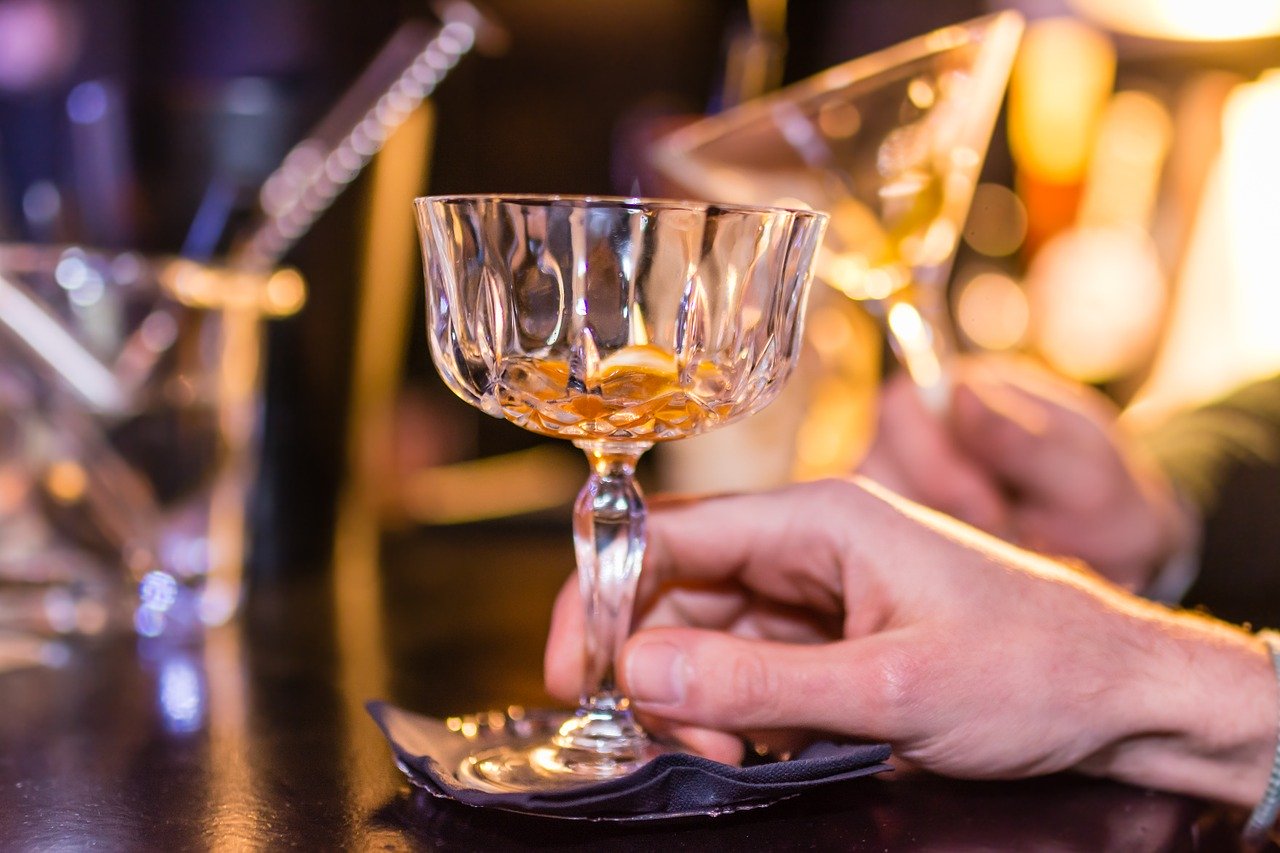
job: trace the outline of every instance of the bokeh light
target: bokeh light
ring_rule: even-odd
[[[1043,181],[1058,184],[1071,184],[1081,180],[1087,165],[1099,114],[1113,87],[1115,52],[1107,37],[1082,22],[1067,17],[1041,20],[1028,28],[1010,82],[1008,116],[1011,153],[1021,169]]]
[[[1276,319],[1280,314],[1280,290],[1275,273],[1280,262],[1280,193],[1280,159],[1280,72],[1272,70],[1253,83],[1238,86],[1230,92],[1222,117],[1222,148],[1217,162],[1209,171],[1179,272],[1176,300],[1164,342],[1140,401],[1151,418],[1178,408],[1208,401],[1243,383],[1280,371],[1280,335],[1276,331]]]
[[[1061,233],[1043,247],[1028,271],[1027,282],[1034,344],[1047,361],[1064,374],[1084,382],[1104,382],[1129,373],[1149,358],[1156,344],[1166,302],[1165,284],[1154,247],[1147,235],[1135,229],[1080,228]]]
[[[1257,38],[1280,34],[1280,4],[1272,0],[1069,0],[1078,11],[1110,29],[1155,38],[1194,41],[1221,41]]]
[[[1028,331],[1030,312],[1026,296],[1018,282],[1004,274],[992,271],[978,273],[959,285],[955,301],[956,322],[962,334],[973,344],[981,348],[995,351],[1015,349],[1024,342]]]
[[[87,475],[84,469],[76,460],[62,459],[51,464],[45,472],[44,481],[45,488],[49,495],[60,503],[68,505],[76,503],[84,496],[87,486]]]
[[[987,256],[1002,257],[1014,253],[1022,244],[1027,232],[1027,214],[1025,206],[1013,191],[999,184],[981,183],[975,189],[969,215],[963,233],[964,241],[976,251]]]

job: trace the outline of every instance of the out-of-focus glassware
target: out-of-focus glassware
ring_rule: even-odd
[[[294,313],[305,300],[305,284],[292,269],[256,275],[177,259],[148,258],[132,253],[106,254],[78,248],[0,244],[0,528],[17,531],[0,546],[0,627],[34,636],[93,633],[130,624],[145,636],[227,621],[240,604],[245,547],[244,513],[256,466],[262,320]]]
[[[429,342],[434,361],[445,381],[458,396],[486,412],[542,434],[570,439],[587,454],[592,471],[575,505],[574,535],[585,615],[587,674],[579,710],[567,719],[551,743],[514,740],[467,758],[458,774],[484,790],[507,791],[559,788],[627,774],[661,750],[635,723],[628,700],[617,687],[613,663],[628,632],[644,547],[645,505],[633,476],[638,458],[655,443],[695,435],[758,411],[775,397],[798,357],[811,265],[826,223],[825,215],[806,211],[636,199],[535,196],[465,196],[418,199],[416,205],[426,273]]]
[[[1022,19],[1016,12],[1004,12],[936,31],[830,69],[800,83],[681,128],[658,141],[651,152],[655,167],[667,178],[700,199],[755,204],[803,204],[831,213],[831,224],[815,270],[819,279],[866,305],[883,320],[896,353],[931,404],[944,407],[949,393],[946,362],[952,347],[945,286],[1022,30]]]

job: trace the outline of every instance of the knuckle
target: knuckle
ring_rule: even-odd
[[[846,509],[853,503],[856,489],[852,482],[846,479],[829,477],[808,484],[809,496],[814,504],[805,510],[805,519],[821,518],[821,515],[815,515],[815,510],[828,509]]]
[[[895,720],[903,717],[913,703],[919,699],[926,679],[927,665],[923,658],[912,650],[896,647],[883,650],[875,654],[867,663],[868,678],[865,687],[864,701],[868,712],[873,718]]]

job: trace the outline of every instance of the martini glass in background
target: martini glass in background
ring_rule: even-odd
[[[814,270],[819,279],[867,307],[885,323],[891,345],[932,408],[943,409],[949,396],[947,361],[953,348],[946,295],[947,280],[1024,24],[1016,12],[1004,12],[939,30],[837,66],[804,81],[681,128],[657,141],[650,155],[662,175],[699,199],[752,204],[801,204],[829,212],[832,220]]]
[[[592,470],[574,508],[574,538],[585,614],[587,674],[580,707],[547,742],[514,735],[465,759],[458,776],[487,791],[522,791],[566,787],[627,774],[661,750],[637,725],[615,679],[614,660],[628,632],[645,542],[645,505],[633,476],[638,458],[655,443],[695,435],[758,411],[774,398],[798,359],[811,265],[828,218],[810,211],[636,199],[544,196],[462,196],[419,199],[415,202],[426,275],[428,334],[433,359],[446,384],[461,398],[486,412],[543,435],[570,439],[585,452]]]

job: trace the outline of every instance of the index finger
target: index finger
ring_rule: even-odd
[[[834,480],[828,483],[789,487],[772,492],[721,496],[657,504],[649,514],[646,552],[640,583],[642,600],[664,585],[675,583],[713,583],[734,580],[750,590],[781,603],[812,608],[827,613],[840,611],[842,590],[841,569],[845,550],[842,533],[849,528],[844,493],[855,486]]]
[[[840,495],[856,486],[835,481],[825,484],[808,484],[768,493],[655,500],[648,517],[647,542],[637,601],[653,601],[664,586],[735,583],[752,592],[784,604],[811,609],[822,615],[842,612],[841,545],[839,532],[848,528],[849,520],[839,518],[846,502]],[[583,607],[577,577],[569,578],[557,599],[544,659],[544,676],[549,690],[560,699],[575,699],[584,667],[582,643]]]

